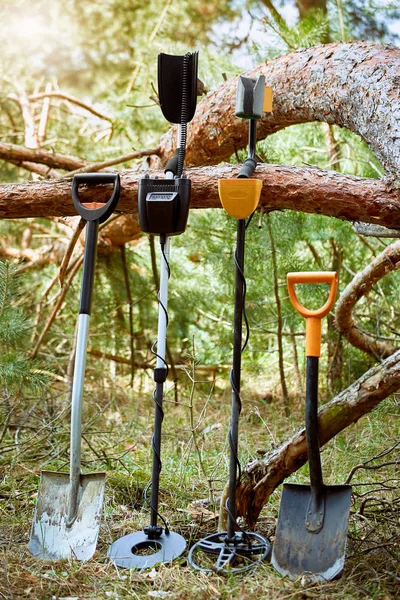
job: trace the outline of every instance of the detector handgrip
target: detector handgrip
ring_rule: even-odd
[[[250,157],[248,157],[241,166],[239,172],[238,177],[239,179],[243,179],[250,178],[253,174],[256,168],[257,164],[256,160]]]
[[[338,282],[338,276],[337,272],[309,272],[297,273],[287,273],[287,282],[290,299],[294,308],[298,311],[300,315],[306,318],[306,356],[320,356],[321,334],[321,321],[330,311],[334,304],[337,292]],[[316,284],[323,283],[330,284],[329,296],[327,302],[320,308],[315,310],[311,310],[303,306],[298,300],[295,290],[295,284]]]
[[[119,174],[111,173],[82,173],[74,175],[72,183],[72,197],[75,208],[82,218],[88,221],[94,221],[98,220],[101,223],[107,220],[114,210],[118,202],[120,193],[120,178]],[[102,184],[109,184],[111,182],[114,186],[111,197],[104,203],[93,202],[87,203],[82,202],[79,196],[78,188],[80,184],[88,185],[92,186]]]

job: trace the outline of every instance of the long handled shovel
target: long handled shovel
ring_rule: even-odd
[[[248,340],[248,327],[244,344],[242,330],[246,288],[244,272],[246,217],[250,217],[256,209],[261,195],[262,181],[257,179],[250,179],[256,168],[255,150],[256,146],[256,120],[261,118],[263,112],[272,111],[272,88],[265,88],[265,79],[262,75],[256,80],[240,76],[236,99],[236,115],[249,120],[249,133],[248,156],[239,171],[238,178],[233,180],[219,180],[219,193],[222,205],[228,214],[237,219],[237,230],[235,260],[236,271],[235,286],[233,355],[231,378],[232,395],[231,414],[231,424],[229,432],[230,457],[228,498],[226,507],[228,514],[228,524],[227,531],[212,534],[200,540],[191,548],[188,558],[189,563],[194,569],[207,572],[230,573],[241,572],[254,567],[267,557],[270,551],[270,544],[266,539],[257,533],[245,531],[237,524],[236,497],[236,488],[240,475],[240,464],[238,458],[238,445],[239,419],[242,405],[240,396],[241,376],[241,356]],[[265,101],[266,94],[269,101]]]
[[[186,137],[186,125],[194,116],[196,105],[197,67],[198,53],[189,53],[184,56],[160,54],[158,60],[158,83],[161,106],[164,116],[171,122],[178,123],[178,148],[174,156],[167,164],[165,169],[166,179],[162,180],[145,176],[139,183],[138,211],[142,231],[159,236],[161,252],[157,347],[155,353],[157,360],[154,375],[156,386],[154,394],[155,410],[154,416],[153,455],[151,485],[151,500],[147,501],[150,507],[150,524],[142,530],[128,534],[116,540],[109,548],[107,554],[115,565],[126,568],[141,569],[149,568],[159,563],[170,562],[178,557],[185,551],[186,541],[181,535],[170,530],[166,522],[159,512],[159,484],[161,468],[161,435],[163,416],[163,406],[164,386],[168,373],[168,366],[165,359],[168,316],[167,310],[168,294],[170,237],[178,235],[185,231],[190,205],[191,181],[182,174],[185,153]],[[164,527],[158,524],[158,517],[163,522]]]
[[[310,273],[289,273],[287,277],[289,296],[294,307],[306,320],[306,345],[307,367],[306,396],[306,435],[310,476],[310,485],[284,484],[271,563],[280,573],[293,579],[302,574],[310,574],[314,580],[331,580],[342,571],[344,566],[346,541],[351,498],[351,486],[347,485],[326,486],[323,482],[318,435],[318,369],[321,340],[321,319],[329,313],[334,303],[337,289],[337,272],[312,272]],[[330,283],[329,298],[323,307],[318,310],[310,310],[301,305],[297,298],[294,285],[301,283],[305,284],[318,283]]]
[[[72,198],[77,211],[87,223],[78,325],[74,375],[71,405],[70,458],[70,473],[42,471],[37,501],[28,548],[36,558],[55,560],[72,557],[85,561],[91,558],[95,551],[98,536],[105,489],[105,472],[81,474],[81,425],[82,403],[87,344],[95,266],[99,223],[104,222],[112,213],[119,199],[120,183],[118,174],[100,173],[75,175],[72,184]],[[90,185],[112,183],[114,187],[110,199],[105,203],[82,203],[77,190],[80,183]]]

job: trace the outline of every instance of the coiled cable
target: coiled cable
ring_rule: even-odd
[[[183,75],[182,96],[181,113],[180,136],[178,156],[177,177],[180,178],[182,174],[185,156],[186,152],[187,130],[188,103],[189,67],[189,61],[192,54],[188,53],[183,57]]]

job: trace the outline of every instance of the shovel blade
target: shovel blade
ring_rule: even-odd
[[[67,558],[75,558],[81,561],[89,560],[95,552],[99,530],[105,489],[105,473],[96,473],[81,475],[78,496],[77,517],[71,526],[67,528],[70,480],[69,473],[42,471],[40,484],[28,549],[37,558],[51,560],[57,560]]]
[[[283,575],[293,579],[304,574],[311,574],[313,580],[319,581],[330,580],[337,576],[344,568],[346,543],[351,497],[351,486],[344,485],[338,486],[324,486],[325,496],[325,513],[322,529],[317,533],[310,533],[306,527],[306,516],[311,496],[311,487],[306,485],[284,484],[283,489],[275,539],[271,561],[276,570]]]

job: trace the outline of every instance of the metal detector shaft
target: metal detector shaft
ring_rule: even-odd
[[[240,219],[237,223],[236,260],[235,298],[234,311],[234,332],[233,355],[232,372],[231,376],[232,382],[232,403],[231,407],[230,448],[229,487],[228,505],[229,509],[228,514],[228,526],[227,530],[228,538],[233,538],[235,532],[236,516],[236,491],[238,456],[238,436],[239,418],[241,410],[240,390],[241,380],[242,326],[244,295],[244,261],[245,239],[245,219]]]
[[[163,390],[167,371],[165,358],[166,352],[167,307],[168,301],[169,262],[170,242],[170,238],[166,237],[164,247],[161,253],[159,301],[157,345],[157,358],[155,374],[156,385],[155,398],[154,428],[153,441],[152,487],[151,494],[151,526],[155,527],[157,523],[159,495],[159,482],[161,466],[161,432],[163,416],[162,403],[163,405]]]
[[[78,319],[77,340],[75,359],[71,406],[70,458],[70,489],[67,527],[71,526],[76,518],[81,469],[81,436],[82,404],[88,334],[96,257],[99,221],[87,221],[84,256],[79,315]]]

